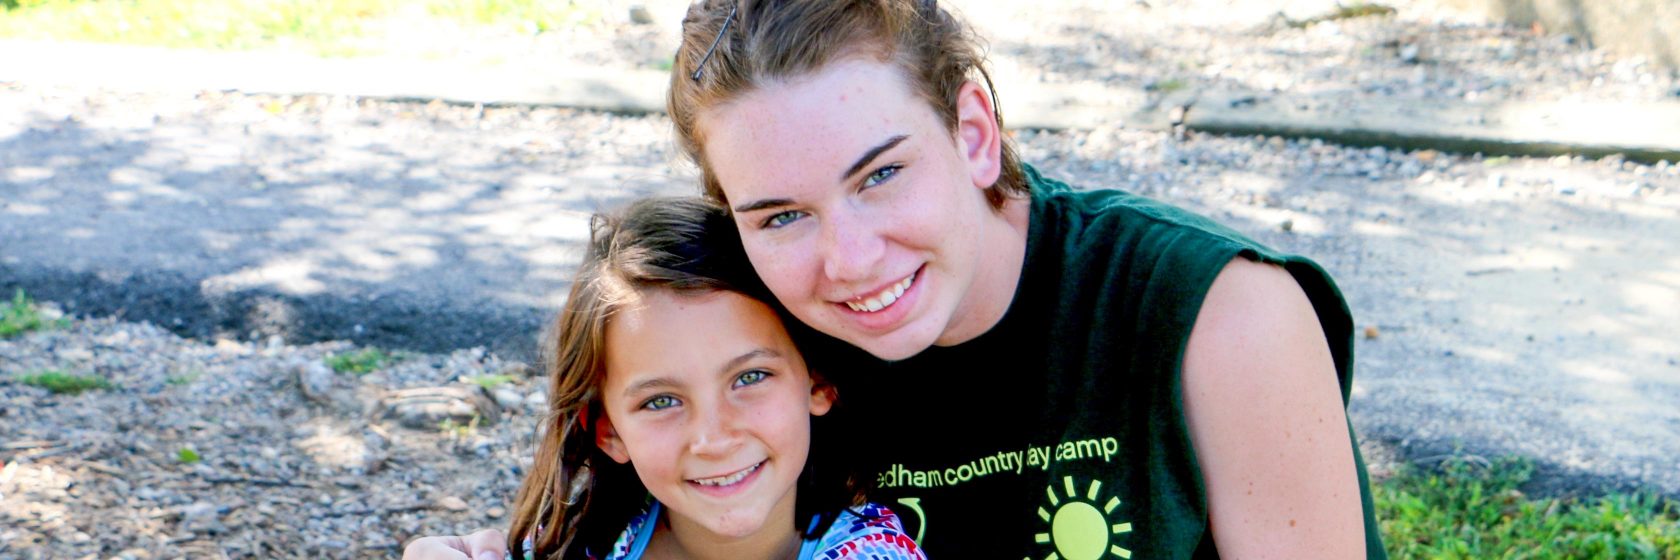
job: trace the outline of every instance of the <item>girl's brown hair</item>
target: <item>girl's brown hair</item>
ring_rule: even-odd
[[[667,108],[676,129],[681,148],[701,168],[704,191],[707,197],[722,202],[726,196],[704,157],[705,136],[698,123],[700,112],[727,102],[768,82],[808,75],[841,58],[862,54],[896,64],[909,79],[913,90],[929,104],[953,134],[957,124],[957,96],[962,85],[973,78],[983,79],[991,93],[994,115],[1001,130],[1002,119],[986,68],[982,42],[970,27],[930,0],[700,0],[691,6],[683,22],[681,44],[674,59]],[[1011,141],[1005,136],[1002,143],[1002,169],[998,182],[985,192],[993,208],[1001,208],[1007,198],[1030,192]]]
[[[642,199],[616,214],[596,215],[591,222],[591,241],[545,348],[549,386],[549,412],[541,424],[536,458],[519,491],[508,539],[515,558],[525,557],[523,539],[532,538],[530,553],[536,558],[583,558],[587,549],[601,555],[648,502],[648,493],[630,465],[616,463],[596,446],[592,415],[602,414],[598,389],[605,379],[606,327],[613,316],[653,289],[695,295],[716,291],[734,291],[768,304],[779,313],[798,347],[807,347],[813,332],[791,321],[753,273],[726,209],[701,198],[683,197]],[[837,428],[829,427],[840,407],[813,421],[812,448],[798,486],[796,519],[819,518],[821,527],[804,527],[807,535],[826,528],[840,510],[859,503],[863,488],[856,471],[834,448]]]

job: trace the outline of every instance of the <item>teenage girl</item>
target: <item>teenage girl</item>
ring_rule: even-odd
[[[596,216],[590,243],[550,342],[550,409],[533,466],[520,491],[508,543],[515,558],[720,558],[743,559],[834,558],[924,558],[891,511],[865,503],[843,455],[819,456],[812,432],[834,407],[835,389],[811,371],[777,313],[758,295],[763,289],[737,250],[712,250],[729,229],[724,210],[699,199],[667,198],[640,201],[616,216]],[[709,221],[721,221],[725,227],[702,227]],[[838,440],[823,438],[830,449]]]

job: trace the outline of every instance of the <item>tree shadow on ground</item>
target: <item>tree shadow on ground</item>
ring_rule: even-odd
[[[137,124],[88,123],[33,114],[13,122],[16,133],[0,137],[0,158],[7,170],[1,178],[0,290],[25,289],[40,299],[65,302],[77,313],[150,320],[189,336],[243,338],[276,335],[295,341],[341,339],[382,346],[438,351],[478,344],[529,357],[535,335],[558,303],[586,238],[588,215],[652,193],[688,192],[677,175],[647,171],[665,156],[656,142],[574,168],[567,157],[545,162],[544,155],[589,148],[588,131],[515,130],[430,133],[410,114],[352,120],[317,115],[310,127],[253,117],[243,127],[208,124],[194,117]],[[471,146],[451,146],[465,137]]]

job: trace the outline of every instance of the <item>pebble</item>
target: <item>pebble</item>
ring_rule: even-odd
[[[503,409],[511,411],[523,408],[525,397],[517,391],[507,387],[499,387],[490,391],[493,400]]]
[[[445,496],[438,500],[437,505],[446,510],[456,512],[464,511],[468,509],[468,505],[465,501],[458,497],[452,496]]]

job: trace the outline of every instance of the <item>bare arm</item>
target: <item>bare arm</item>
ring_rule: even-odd
[[[1334,365],[1320,325],[1308,299],[1289,273],[1280,267],[1237,258],[1226,266],[1212,285],[1188,340],[1183,373],[1184,404],[1191,435],[1206,486],[1212,534],[1222,558],[1365,558],[1362,507],[1350,437]]]

